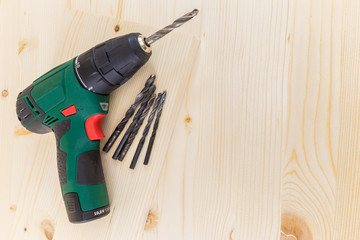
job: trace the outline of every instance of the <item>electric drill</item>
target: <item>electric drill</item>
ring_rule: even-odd
[[[170,25],[160,30],[147,38],[138,33],[133,33],[107,40],[74,58],[54,68],[40,77],[18,95],[16,106],[17,116],[22,125],[31,132],[42,134],[53,131],[56,137],[57,153],[57,163],[61,189],[68,216],[70,222],[77,223],[90,221],[107,215],[110,211],[109,201],[100,157],[99,146],[100,139],[105,137],[102,131],[101,123],[109,108],[109,94],[130,79],[148,60],[152,53],[151,44],[196,15],[199,11],[195,9],[175,21]]]

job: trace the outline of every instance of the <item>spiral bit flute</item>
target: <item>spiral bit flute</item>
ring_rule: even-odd
[[[154,85],[152,85],[149,89],[148,93],[144,99],[142,101],[141,106],[134,116],[133,121],[125,133],[119,145],[115,151],[112,157],[114,160],[118,159],[119,155],[127,140],[129,136],[134,128],[142,113],[146,107],[149,100],[155,91],[156,90],[156,86]]]
[[[157,114],[156,119],[154,124],[152,133],[147,150],[144,162],[144,165],[147,165],[149,161],[152,149],[156,134],[160,118],[162,113],[163,105],[165,101],[167,92],[165,91],[164,91],[161,98],[159,105]]]
[[[130,169],[134,169],[144,144],[148,133],[149,131],[154,118],[160,102],[162,95],[163,94],[159,93],[152,110],[149,116],[148,121],[144,129],[142,137],[139,142],[136,150],[132,161],[130,167]]]
[[[182,25],[186,22],[188,21],[198,14],[199,11],[196,9],[192,10],[194,11],[188,13],[181,17],[176,20],[171,24],[156,32],[150,36],[145,39],[145,43],[150,46],[152,44],[156,41],[164,36],[176,28],[180,27]]]
[[[149,89],[153,84],[155,80],[156,76],[155,75],[151,75],[146,82],[144,87],[138,95],[136,96],[135,101],[130,107],[125,114],[125,116],[117,126],[112,134],[104,146],[103,149],[104,152],[108,152],[113,145],[131,117],[134,113],[136,109],[141,102],[146,96]]]
[[[148,102],[147,106],[146,107],[142,113],[133,130],[129,136],[127,140],[125,145],[119,155],[118,160],[122,161],[124,158],[129,149],[137,134],[140,128],[144,121],[144,120],[148,113],[155,100],[156,96],[156,94],[153,94]]]

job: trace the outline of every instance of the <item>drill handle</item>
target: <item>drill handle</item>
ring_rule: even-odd
[[[57,147],[57,159],[58,171],[63,197],[70,222],[86,222],[103,216],[108,214],[110,210],[107,192],[101,161],[99,149],[99,140],[91,141],[88,137],[85,130],[85,121],[79,118],[73,117],[71,119],[67,119],[58,123],[52,127],[55,134]],[[83,126],[82,128],[78,126]]]

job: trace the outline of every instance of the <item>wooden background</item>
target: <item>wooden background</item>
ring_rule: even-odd
[[[360,13],[360,0],[188,0],[176,1],[156,0],[152,1],[130,0],[71,0],[65,1],[33,0],[0,0],[0,108],[3,112],[3,118],[0,122],[0,183],[0,239],[260,239],[302,240],[307,239],[360,239],[360,94]],[[126,158],[124,163],[114,163],[109,153],[102,156],[112,207],[110,216],[87,224],[75,225],[68,223],[57,177],[55,141],[51,134],[41,136],[27,133],[16,120],[15,103],[17,94],[43,73],[104,39],[130,31],[141,31],[146,35],[194,8],[200,9],[199,16],[154,46],[152,59],[130,82],[115,92],[111,98],[114,104],[103,126],[105,134],[109,134],[140,88],[147,75],[154,72],[159,75],[158,86],[171,92],[160,126],[154,156],[149,167],[138,166],[134,172],[128,169],[131,158]],[[118,23],[120,28],[118,33],[113,30]]]

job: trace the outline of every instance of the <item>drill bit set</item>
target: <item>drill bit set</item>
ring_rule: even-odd
[[[129,168],[134,169],[146,139],[151,127],[151,125],[156,115],[155,121],[144,161],[144,165],[147,165],[149,161],[158,126],[166,96],[166,91],[160,93],[156,96],[155,92],[156,88],[154,82],[156,77],[155,75],[151,75],[146,82],[144,87],[138,95],[136,96],[135,101],[126,112],[124,117],[117,126],[103,148],[103,152],[108,152],[122,132],[126,125],[134,114],[133,120],[116,149],[112,157],[115,160],[123,160],[130,147],[149,112],[150,114],[147,122],[131,163]],[[136,110],[140,104],[139,110]],[[150,113],[151,106],[152,109]]]

